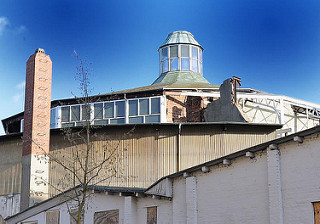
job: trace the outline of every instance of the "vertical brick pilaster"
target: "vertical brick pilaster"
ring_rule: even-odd
[[[24,122],[23,138],[22,159],[22,170],[21,199],[20,208],[23,210],[30,206],[30,202],[37,202],[47,198],[47,193],[48,184],[40,179],[47,180],[48,169],[48,165],[47,161],[39,162],[39,156],[46,160],[45,154],[49,152],[50,130],[50,118],[51,96],[51,86],[52,64],[50,57],[46,55],[43,49],[37,49],[34,54],[29,57],[26,66],[26,80],[25,99]]]
[[[269,204],[269,212],[270,224],[283,224],[283,209],[282,190],[281,181],[280,156],[280,152],[278,149],[272,150],[269,147],[267,151],[268,178],[268,182]]]
[[[197,216],[198,212],[197,203],[197,184],[196,177],[187,177],[186,180],[186,202],[187,220],[187,224],[197,224]]]
[[[133,197],[131,196],[129,196],[124,198],[124,223],[127,224],[135,224],[136,222],[136,199]]]

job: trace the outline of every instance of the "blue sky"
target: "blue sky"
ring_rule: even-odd
[[[52,99],[72,97],[72,93],[79,96],[78,85],[75,76],[77,63],[72,51],[76,50],[81,57],[91,64],[93,94],[103,93],[148,85],[158,77],[158,48],[170,32],[177,30],[189,30],[204,48],[204,76],[210,83],[217,84],[234,75],[242,77],[242,85],[271,93],[289,96],[313,102],[320,103],[320,12],[320,1],[289,1],[229,0],[195,1],[186,0],[176,1],[172,0],[152,1],[79,1],[37,1],[33,0],[25,1],[1,1],[0,12],[0,120],[22,111],[24,102],[25,63],[36,48],[44,48],[53,60]],[[4,134],[1,127],[0,134]]]

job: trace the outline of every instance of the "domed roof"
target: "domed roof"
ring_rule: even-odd
[[[184,44],[190,44],[198,46],[201,48],[203,47],[198,43],[190,32],[186,31],[175,31],[171,33],[170,33],[166,39],[160,47],[160,48],[167,45],[175,44],[179,43]]]

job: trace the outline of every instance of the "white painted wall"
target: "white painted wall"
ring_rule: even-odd
[[[10,194],[8,195],[1,195],[0,198],[0,215],[4,218],[15,214],[19,212],[20,208],[20,194]]]
[[[147,207],[157,206],[157,213],[158,223],[173,223],[172,220],[172,202],[166,199],[160,199],[162,200],[157,199],[153,199],[150,197],[147,197],[143,198],[139,198],[137,201],[137,219],[136,223],[140,224],[141,223],[146,223],[147,221]]]
[[[266,149],[256,153],[254,158],[242,157],[231,160],[231,165],[218,165],[210,167],[210,171],[206,173],[198,171],[189,174],[187,178],[180,176],[173,178],[173,200],[163,199],[154,199],[150,196],[141,198],[129,197],[114,195],[96,194],[91,200],[85,214],[85,223],[92,223],[94,212],[117,209],[120,211],[120,223],[146,223],[147,217],[147,207],[158,206],[158,223],[242,223],[246,224],[251,223],[286,223],[290,224],[313,223],[314,216],[312,202],[320,201],[320,134],[314,134],[305,138],[303,143],[289,142],[278,145],[279,150]],[[61,223],[69,223],[69,216],[66,211],[65,205],[61,205]],[[36,220],[44,224],[44,212],[27,220]]]
[[[279,146],[281,154],[281,167],[283,196],[284,216],[284,223],[313,223],[313,207],[312,202],[320,201],[320,139],[319,134],[315,134],[303,140],[305,141],[301,144],[293,142]]]
[[[232,161],[231,166],[225,166],[221,165],[211,168],[209,173],[205,173],[197,172],[197,177],[198,207],[199,211],[198,218],[198,223],[268,223],[268,215],[264,211],[268,210],[267,178],[266,163],[265,155],[261,153],[253,159],[247,158],[242,158]]]

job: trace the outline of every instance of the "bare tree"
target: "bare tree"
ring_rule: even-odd
[[[78,80],[80,84],[81,97],[77,98],[77,102],[82,106],[82,116],[85,116],[81,126],[73,128],[64,128],[63,131],[64,138],[67,145],[65,148],[58,150],[51,150],[41,158],[46,158],[51,170],[55,169],[61,176],[50,176],[49,185],[56,193],[60,193],[64,196],[71,219],[78,224],[83,222],[83,216],[86,203],[91,194],[90,188],[103,182],[104,184],[115,178],[121,179],[122,174],[121,163],[124,156],[120,144],[120,140],[108,139],[108,137],[94,134],[97,129],[91,127],[94,118],[90,117],[91,112],[90,105],[95,99],[91,98],[89,94],[90,90],[89,72],[87,64],[74,52],[79,64],[77,68],[76,80]],[[103,144],[98,146],[93,143],[95,138],[104,138]],[[132,128],[129,132],[123,135],[130,135],[133,130]],[[66,189],[71,189],[66,193]]]

